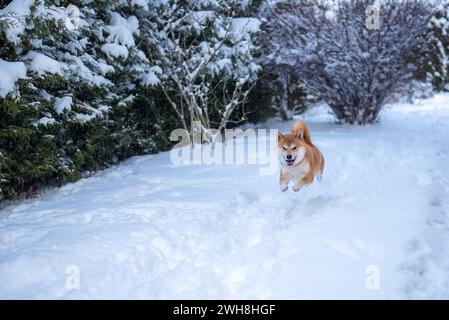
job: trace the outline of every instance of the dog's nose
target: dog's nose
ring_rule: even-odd
[[[287,155],[286,157],[289,161],[292,157],[291,155]]]

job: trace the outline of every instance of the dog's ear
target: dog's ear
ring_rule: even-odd
[[[279,142],[284,136],[282,133],[278,132],[277,137],[277,141]]]

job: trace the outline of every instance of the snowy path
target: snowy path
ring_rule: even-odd
[[[334,125],[322,111],[307,115],[314,141],[324,153],[327,165],[322,184],[314,184],[298,193],[278,191],[277,176],[258,175],[258,166],[201,166],[175,167],[170,164],[168,153],[133,158],[123,164],[62,188],[39,199],[0,211],[0,298],[322,298],[449,298],[449,95],[438,95],[413,105],[394,105],[384,112],[380,125],[360,127]],[[66,278],[73,275],[73,266],[79,271],[80,289],[66,287]],[[369,286],[371,278],[379,270],[379,289]],[[272,122],[266,125],[288,131],[290,125]]]

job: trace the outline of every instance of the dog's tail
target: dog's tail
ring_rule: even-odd
[[[292,128],[292,133],[299,138],[304,140],[307,144],[312,145],[311,137],[309,129],[305,122],[306,121],[300,120],[295,123]]]

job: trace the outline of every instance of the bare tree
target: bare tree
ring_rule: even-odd
[[[190,1],[171,1],[159,11],[157,28],[150,34],[152,42],[158,44],[155,61],[160,70],[161,88],[165,96],[181,121],[184,128],[189,131],[192,137],[198,125],[207,138],[214,140],[217,133],[224,129],[229,122],[234,111],[245,101],[251,87],[251,82],[257,78],[258,67],[253,61],[253,53],[256,49],[252,39],[258,28],[259,22],[253,18],[238,18],[235,13],[233,1]],[[221,98],[218,110],[213,110],[221,115],[217,122],[211,119],[212,107],[217,107],[216,101],[211,101],[218,93]]]
[[[433,8],[430,2],[415,0],[379,0],[378,17],[372,0],[303,0],[301,1],[278,1],[266,10],[263,36],[267,42],[271,42],[272,54],[292,65],[304,81],[309,93],[322,98],[332,109],[338,120],[353,124],[365,124],[375,122],[388,95],[411,79],[412,73],[420,63],[428,48],[429,37],[426,30],[433,13]]]

